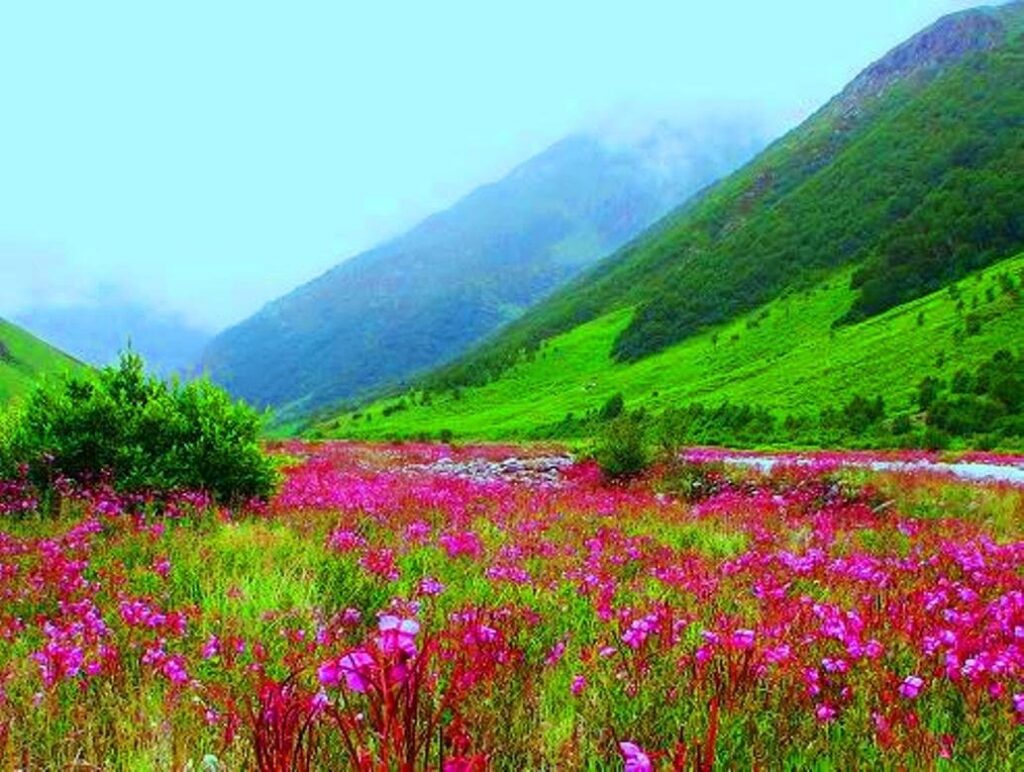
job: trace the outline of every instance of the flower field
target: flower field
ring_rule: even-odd
[[[657,469],[629,485],[607,485],[594,465],[541,448],[286,443],[275,448],[286,471],[281,491],[270,504],[228,511],[195,494],[161,499],[66,486],[58,500],[43,506],[19,480],[0,483],[0,769],[374,770],[824,768],[1024,769],[1024,489],[1006,484],[963,483],[940,475],[871,472],[822,463],[733,471],[713,463]]]

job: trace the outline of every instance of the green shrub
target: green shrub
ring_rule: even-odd
[[[276,473],[272,462],[257,444],[263,418],[243,402],[233,402],[227,394],[204,378],[184,385],[175,382],[170,385],[146,374],[143,361],[136,353],[123,354],[119,364],[89,375],[67,375],[55,382],[39,386],[28,399],[21,416],[5,444],[10,460],[28,463],[34,481],[44,487],[58,475],[86,481],[102,473],[110,473],[120,490],[205,490],[222,502],[251,498],[269,498],[276,484]]]
[[[19,405],[13,404],[5,406],[0,406],[0,474],[11,474],[18,461],[14,456],[14,438],[21,420],[21,409]]]
[[[599,419],[602,421],[610,421],[616,419],[623,413],[625,405],[623,397],[621,393],[617,393],[606,401],[599,412]]]
[[[646,469],[650,461],[646,438],[645,423],[635,415],[624,414],[607,423],[598,435],[594,453],[594,457],[606,477],[613,480],[627,479],[638,475]]]
[[[921,445],[924,449],[932,451],[939,451],[948,449],[951,443],[951,436],[944,431],[929,425],[922,436]]]
[[[909,415],[902,414],[893,419],[891,429],[892,434],[896,436],[904,436],[910,433],[913,429],[913,424]]]

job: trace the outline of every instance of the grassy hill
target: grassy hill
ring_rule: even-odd
[[[80,363],[18,327],[0,318],[0,405],[27,392],[43,375],[83,367]]]
[[[628,406],[659,411],[670,405],[729,401],[766,407],[778,415],[816,416],[821,409],[841,402],[855,393],[883,396],[891,412],[913,412],[913,391],[926,375],[947,379],[961,368],[977,366],[1000,348],[1018,349],[1024,341],[1024,255],[1018,255],[964,278],[960,282],[861,322],[832,329],[831,322],[848,311],[857,295],[850,285],[851,269],[840,271],[812,288],[787,294],[731,322],[718,325],[637,363],[617,363],[611,353],[613,340],[631,323],[632,312],[626,308],[601,317],[553,339],[488,385],[429,395],[424,405],[421,391],[382,401],[319,425],[318,430],[329,435],[367,438],[410,437],[423,433],[436,436],[446,429],[461,437],[485,438],[530,437],[553,433],[569,412],[577,416],[601,407],[613,394],[622,393]]]
[[[808,121],[770,147],[746,167],[717,184],[475,350],[427,378],[432,390],[485,383],[499,376],[527,350],[537,349],[545,340],[616,311],[634,310],[609,344],[615,361],[637,361],[772,301],[786,291],[813,286],[840,270],[850,269],[854,297],[827,324],[856,322],[925,295],[971,272],[1024,250],[1024,191],[1017,182],[1024,158],[1024,40],[1019,32],[1024,3],[1018,2],[995,9],[981,9],[948,16],[872,65]]]

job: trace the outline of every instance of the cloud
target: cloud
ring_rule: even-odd
[[[12,315],[27,308],[42,305],[72,305],[84,302],[94,295],[95,285],[67,256],[60,248],[42,244],[0,242],[0,314]]]

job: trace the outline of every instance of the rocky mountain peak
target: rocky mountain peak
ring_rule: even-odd
[[[879,96],[896,84],[908,78],[937,72],[973,53],[993,49],[1005,41],[1007,31],[1002,14],[993,13],[990,9],[974,9],[946,16],[891,51],[859,74],[834,101],[833,106],[842,115],[856,113],[866,100]],[[1015,1],[1012,6],[1023,5]]]

